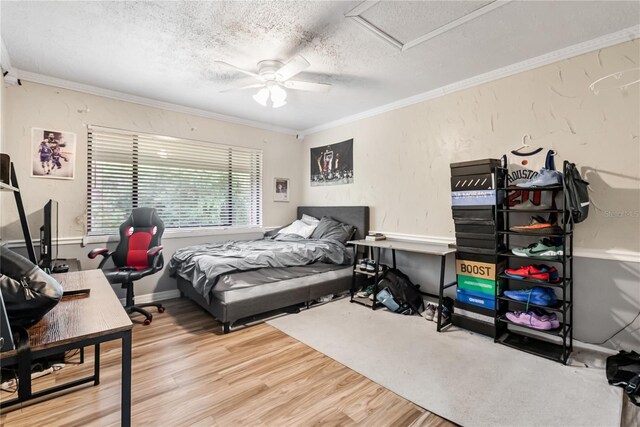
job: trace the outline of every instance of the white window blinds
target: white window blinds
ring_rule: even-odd
[[[119,226],[135,207],[155,207],[167,229],[183,229],[199,227],[241,227],[262,225],[262,151],[203,142],[90,126],[88,133],[88,235],[117,234]]]

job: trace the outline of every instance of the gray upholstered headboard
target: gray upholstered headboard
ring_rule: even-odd
[[[325,207],[303,206],[297,208],[297,218],[300,219],[303,214],[309,215],[314,217],[320,219],[324,216],[328,216],[344,223],[353,225],[357,227],[355,239],[363,239],[368,234],[369,228],[369,206],[343,206]]]

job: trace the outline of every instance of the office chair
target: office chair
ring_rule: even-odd
[[[156,306],[159,313],[164,312],[164,307],[159,303],[134,304],[133,282],[162,270],[164,263],[162,252],[161,239],[164,229],[164,224],[157,214],[155,208],[144,208],[133,209],[129,217],[119,228],[120,240],[115,250],[111,252],[106,248],[94,249],[87,255],[92,259],[99,255],[104,256],[99,266],[111,284],[121,284],[123,289],[126,289],[126,299],[125,308],[128,313],[136,312],[145,316],[144,324],[147,325],[151,323],[153,316],[141,307]],[[105,265],[110,258],[113,260],[114,268],[105,268]]]

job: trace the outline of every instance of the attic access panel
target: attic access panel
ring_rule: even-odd
[[[357,23],[397,48],[404,51],[487,13],[506,4],[512,0],[468,1],[414,1],[388,2],[369,0],[361,3],[345,15]]]

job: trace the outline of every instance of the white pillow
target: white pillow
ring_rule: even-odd
[[[280,230],[277,234],[295,234],[300,236],[304,238],[309,238],[317,226],[317,224],[307,224],[300,220],[296,220],[290,225]]]
[[[320,220],[314,217],[304,214],[302,215],[301,221],[308,225],[317,225],[320,221]]]

